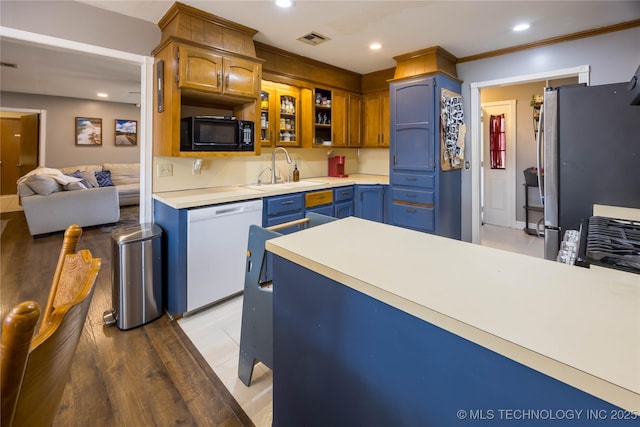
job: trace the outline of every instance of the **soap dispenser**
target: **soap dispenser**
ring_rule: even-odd
[[[300,176],[299,171],[297,167],[297,164],[294,165],[293,176],[293,182],[297,182],[300,180]]]

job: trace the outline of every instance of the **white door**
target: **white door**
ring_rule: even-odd
[[[483,188],[482,195],[483,223],[506,227],[515,227],[515,197],[516,143],[515,139],[516,131],[516,100],[481,103],[482,111],[482,138],[483,154],[482,169]],[[494,127],[494,131],[502,130],[504,134],[504,152],[492,151],[490,141],[491,128],[490,124],[491,116],[500,117],[505,116],[501,130]]]

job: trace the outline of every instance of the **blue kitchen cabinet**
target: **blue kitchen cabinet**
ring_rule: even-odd
[[[268,197],[263,199],[263,227],[268,227],[303,218],[304,216],[304,198],[303,193],[294,193],[285,195]],[[278,232],[282,234],[287,234],[297,230],[293,228],[279,230]]]
[[[337,218],[344,218],[349,216],[353,216],[354,212],[354,185],[339,187],[334,189],[334,212],[333,216]]]
[[[334,205],[332,204],[327,204],[329,205],[315,207],[306,209],[306,212],[311,212],[320,214],[333,217],[334,215]]]
[[[263,199],[263,227],[269,227],[304,218],[304,193],[293,193],[284,195],[267,197]],[[264,258],[264,267],[260,279],[264,283],[271,281],[272,277],[273,255],[267,251]],[[289,227],[278,230],[278,234],[289,234],[298,231],[298,227]]]
[[[452,238],[460,239],[461,231],[461,169],[442,170],[441,127],[441,93],[443,88],[458,94],[462,92],[460,82],[440,74],[419,77],[395,81],[390,84],[390,123],[391,129],[390,152],[390,194],[387,202],[388,212],[388,220],[390,224]]]
[[[188,231],[187,224],[188,209],[176,209],[154,199],[154,222],[163,229],[162,238],[162,259],[172,261],[163,263],[162,270],[162,276],[165,280],[166,286],[165,308],[172,315],[180,315],[187,311],[187,287],[186,287]]]
[[[355,185],[355,216],[360,218],[380,222],[384,222],[384,194],[385,186],[381,185]]]
[[[333,216],[338,219],[353,216],[354,212],[353,201],[349,201],[345,202],[341,202],[335,203],[334,208],[334,212]]]

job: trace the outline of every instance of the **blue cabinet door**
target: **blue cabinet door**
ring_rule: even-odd
[[[434,171],[436,167],[435,126],[434,101],[434,91],[435,81],[433,77],[424,77],[403,82],[392,83],[390,92],[391,148],[390,154],[391,170],[399,169],[403,170]]]
[[[334,216],[337,218],[343,218],[353,216],[354,212],[353,205],[353,200],[348,201],[335,203],[334,210]]]
[[[460,83],[443,75],[435,74],[398,81],[390,83],[390,123],[391,127],[390,156],[390,172],[391,194],[387,202],[389,222],[394,225],[437,234],[443,236],[459,239],[461,232],[461,169],[441,171],[441,127],[439,120],[441,113],[441,90],[445,89],[457,93],[461,92]]]
[[[356,185],[355,194],[355,216],[361,218],[379,222],[384,222],[384,186],[380,185]]]

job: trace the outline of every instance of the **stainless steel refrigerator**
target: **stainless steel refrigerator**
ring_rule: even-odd
[[[640,105],[630,105],[629,82],[596,86],[573,85],[546,89],[544,94],[542,139],[539,143],[542,153],[544,176],[541,182],[544,208],[545,238],[545,258],[555,260],[565,231],[572,229],[578,230],[582,219],[588,219],[592,214],[593,204],[600,204],[636,208],[640,208]]]

